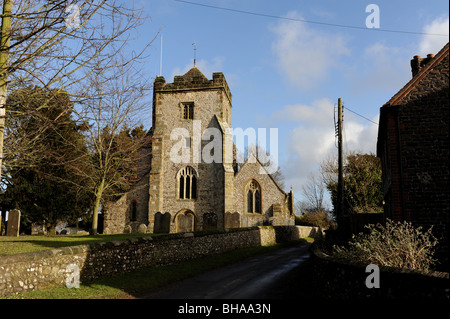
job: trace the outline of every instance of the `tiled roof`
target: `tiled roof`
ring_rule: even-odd
[[[449,42],[439,51],[439,53],[435,55],[433,59],[422,68],[408,83],[389,100],[385,105],[395,105],[399,103],[415,86],[417,84],[439,63],[443,58],[449,54]]]

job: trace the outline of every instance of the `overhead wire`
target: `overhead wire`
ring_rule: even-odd
[[[379,124],[370,119],[356,112],[351,110],[352,109],[346,108],[346,110],[347,110],[364,119],[371,122],[372,123],[376,125],[377,125]]]
[[[182,0],[174,0],[174,1],[182,3],[215,9],[233,12],[263,17],[293,21],[321,25],[336,27],[375,31],[382,32],[399,33],[408,34],[423,35],[440,36],[444,36],[448,37],[450,35],[448,34],[431,33],[423,32],[407,31],[376,28],[370,28],[358,26],[330,23],[303,19],[287,17],[273,15],[242,10],[217,6],[200,3],[190,1]]]

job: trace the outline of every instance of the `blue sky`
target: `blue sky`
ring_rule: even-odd
[[[252,128],[278,128],[278,160],[285,178],[286,192],[292,184],[297,201],[302,199],[301,187],[310,173],[317,173],[320,162],[328,156],[338,156],[335,144],[333,113],[339,97],[344,103],[344,150],[375,153],[378,125],[379,108],[393,96],[411,78],[410,61],[414,55],[436,54],[448,41],[449,15],[449,4],[447,0],[413,1],[310,0],[298,1],[214,0],[191,0],[195,3],[255,13],[251,14],[202,6],[171,0],[135,1],[151,19],[139,30],[141,41],[151,41],[160,30],[163,37],[162,75],[171,83],[174,75],[182,75],[193,66],[194,41],[196,45],[197,67],[211,80],[213,72],[223,72],[233,93],[232,127]],[[142,74],[151,81],[160,73],[160,60],[161,44],[158,36],[150,49]],[[371,3],[379,7],[380,29],[366,28],[366,19],[371,13],[365,9]],[[339,27],[332,24],[353,26],[358,28]],[[324,24],[302,22],[296,20],[307,20]],[[260,15],[284,17],[290,20]],[[413,32],[386,32],[382,30]],[[446,37],[429,34],[446,34]]]

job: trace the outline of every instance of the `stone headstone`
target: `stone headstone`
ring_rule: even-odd
[[[203,216],[203,230],[213,230],[217,229],[217,224],[218,220],[217,215],[213,212],[208,212],[210,213],[205,213]]]
[[[130,225],[126,225],[128,226],[125,226],[124,231],[124,233],[132,233],[132,229]]]
[[[170,231],[170,222],[171,216],[169,212],[167,212],[164,214],[160,213],[162,212],[158,212],[155,214],[154,223],[154,233],[169,233]]]
[[[189,213],[182,213],[177,216],[177,232],[192,232],[194,229],[194,215],[193,215]]]
[[[225,215],[225,227],[228,228],[238,228],[241,226],[240,219],[240,214],[237,212],[234,213],[228,212]]]
[[[13,210],[9,211],[8,216],[7,231],[6,235],[9,236],[13,236],[17,237],[19,236],[20,226],[20,219],[21,215],[20,210]]]
[[[147,232],[147,226],[144,224],[140,224],[138,227],[138,233],[139,233],[143,234]]]

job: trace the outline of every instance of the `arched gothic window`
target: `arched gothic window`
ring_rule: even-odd
[[[193,168],[188,166],[180,170],[177,175],[178,185],[178,199],[196,199],[197,195],[197,173]]]
[[[136,221],[137,219],[137,202],[138,201],[134,200],[131,202],[131,206],[130,219],[132,221]]]
[[[246,190],[247,200],[247,212],[250,213],[261,213],[261,189],[258,183],[254,180],[252,180],[249,184]]]

